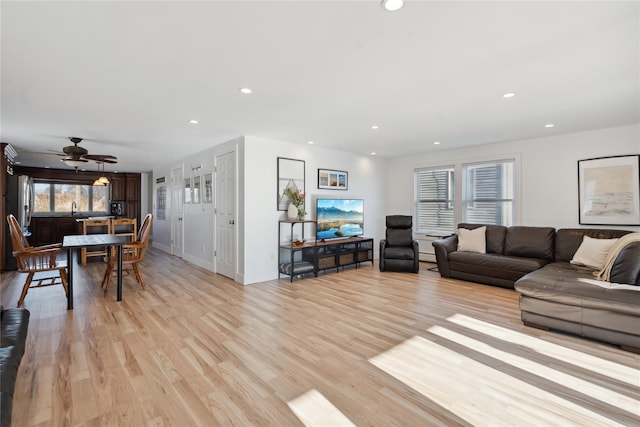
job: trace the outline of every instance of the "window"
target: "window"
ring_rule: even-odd
[[[505,161],[476,164],[469,164],[463,165],[463,221],[468,223],[493,224],[509,226],[513,225],[514,185],[514,160],[505,160]]]
[[[517,154],[514,158],[510,158],[470,163],[429,167],[415,170],[415,183],[416,193],[415,198],[416,232],[423,233],[438,231],[452,232],[459,222],[512,226],[516,221],[516,208],[518,201],[515,189],[517,180],[516,167],[519,162]]]
[[[76,201],[76,212],[98,212],[102,213],[107,212],[108,186],[95,186],[84,184],[52,183],[47,182],[36,182],[34,185],[34,213],[50,213],[71,212],[72,208],[72,203]]]
[[[445,166],[447,167],[421,169],[416,171],[416,181],[417,195],[416,200],[417,222],[417,231],[450,231],[454,229],[454,166]]]

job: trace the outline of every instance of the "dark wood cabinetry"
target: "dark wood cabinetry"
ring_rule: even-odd
[[[35,246],[62,242],[63,236],[81,234],[81,227],[74,217],[32,217],[30,228],[32,234],[29,241],[32,246]]]
[[[126,184],[127,180],[125,175],[115,175],[110,178],[110,200],[117,201],[126,201],[126,191],[127,187]]]

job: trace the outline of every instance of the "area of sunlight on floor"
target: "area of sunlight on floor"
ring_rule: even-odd
[[[370,359],[371,363],[435,402],[474,425],[511,425],[523,422],[536,425],[623,425],[618,422],[553,393],[542,389],[426,338],[415,336],[388,350]],[[462,334],[441,326],[433,326],[428,332],[486,356],[567,388],[579,390],[590,398],[618,408],[631,414],[637,414],[640,408],[638,400],[623,395],[593,383],[496,348]],[[629,383],[638,380],[639,371],[488,323],[462,315],[456,315],[448,319],[452,323],[500,339],[511,345],[515,344],[577,366]]]
[[[288,405],[305,426],[310,427],[322,427],[339,426],[346,427],[355,426],[352,422],[318,391],[314,389],[307,392],[288,402]]]

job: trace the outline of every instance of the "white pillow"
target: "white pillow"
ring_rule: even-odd
[[[600,270],[603,268],[605,261],[609,252],[618,239],[597,239],[584,235],[583,241],[570,262],[572,264],[585,266]]]
[[[458,240],[457,251],[465,251],[486,254],[486,225],[472,230],[461,228],[457,229]]]

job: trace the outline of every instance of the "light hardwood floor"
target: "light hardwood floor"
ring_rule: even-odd
[[[276,280],[245,287],[152,248],[141,268],[147,287],[143,291],[132,276],[124,278],[123,303],[115,301],[115,288],[105,298],[99,286],[105,266],[97,262],[76,268],[74,310],[68,311],[61,286],[30,290],[23,306],[31,311],[27,348],[18,376],[13,407],[13,426],[94,426],[115,425],[148,426],[234,425],[243,426],[348,425],[366,426],[497,425],[640,425],[640,355],[586,339],[524,327],[520,321],[516,291],[442,278],[423,264],[419,273],[382,273],[368,262],[359,268],[296,281]],[[15,306],[25,276],[11,272],[2,274],[1,301],[5,306]]]

